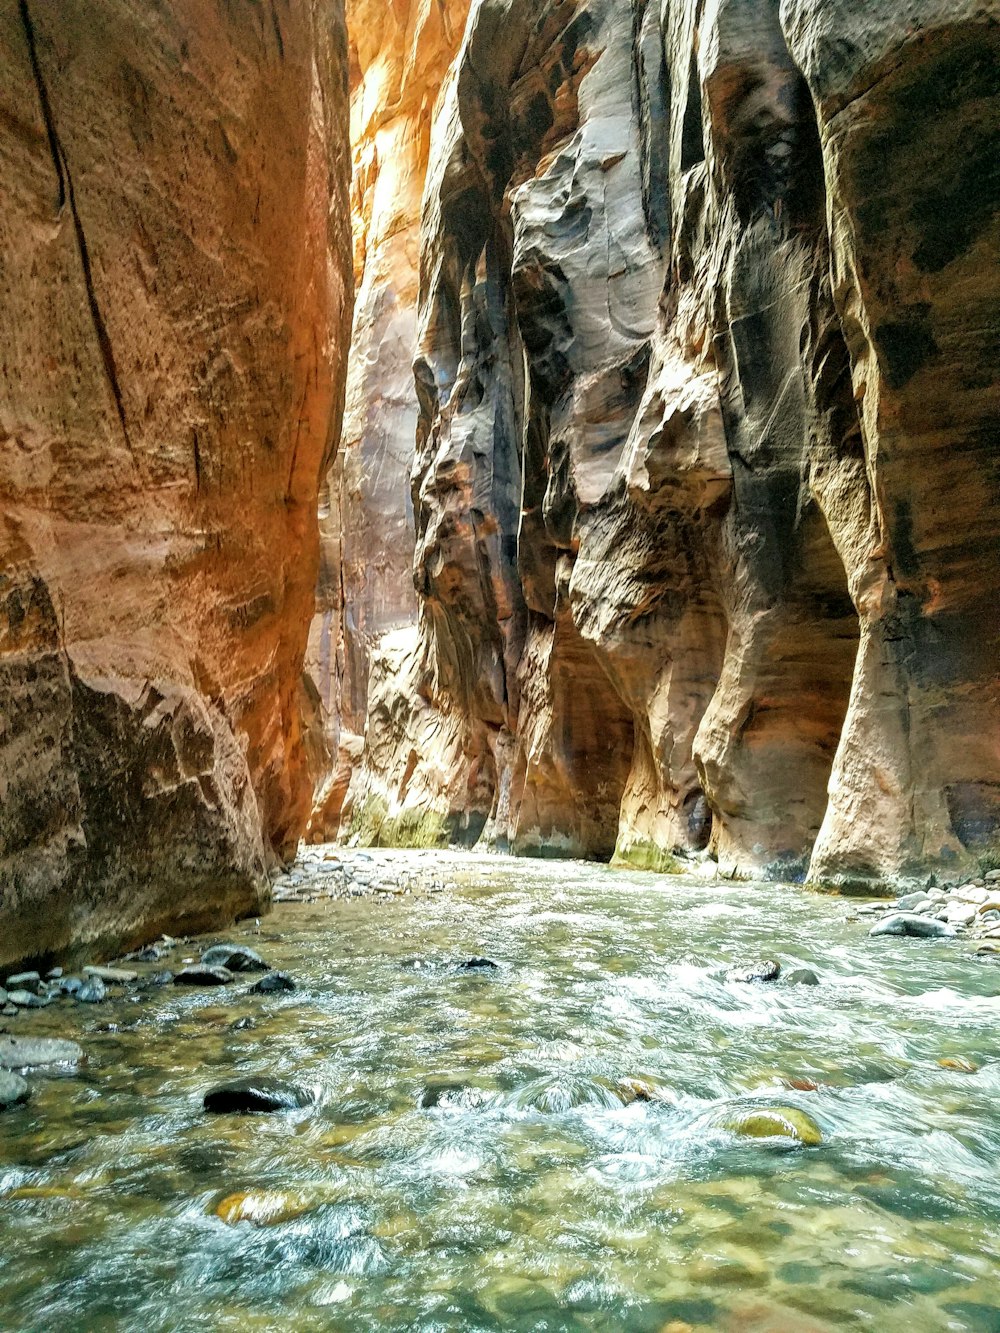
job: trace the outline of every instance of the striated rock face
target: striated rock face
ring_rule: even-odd
[[[1000,24],[995,6],[975,0],[917,0],[903,7],[844,0],[552,0],[474,0],[432,131],[423,207],[415,378],[419,404],[413,482],[419,627],[377,659],[363,771],[353,784],[351,828],[364,837],[464,833],[524,852],[564,851],[668,866],[670,852],[711,850],[725,871],[848,880],[959,870],[1000,847],[1000,628],[993,589],[1000,537],[997,335],[1000,330]]]
[[[260,906],[266,887],[265,858],[294,847],[309,811],[310,788],[301,739],[301,671],[317,569],[316,493],[339,427],[351,293],[348,206],[346,39],[339,0],[279,0],[273,5],[134,4],[121,0],[0,0],[0,165],[4,202],[0,215],[0,855],[0,963],[80,946],[107,948],[165,928],[196,929]]]
[[[351,70],[352,210],[356,301],[347,386],[347,404],[341,448],[326,477],[321,500],[322,560],[308,662],[321,701],[323,726],[330,750],[340,758],[318,793],[309,836],[320,838],[336,832],[358,737],[365,727],[371,647],[387,632],[416,622],[417,607],[412,575],[414,531],[408,488],[418,410],[412,366],[416,342],[421,205],[435,104],[461,41],[470,0],[396,0],[348,0]]]

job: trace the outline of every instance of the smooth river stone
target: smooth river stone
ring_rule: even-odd
[[[12,1037],[0,1035],[0,1069],[42,1068],[52,1066],[78,1065],[84,1058],[84,1052],[76,1042],[61,1039]]]
[[[931,938],[951,938],[957,935],[955,927],[944,922],[912,913],[901,912],[890,915],[871,928],[868,933],[870,937],[887,936],[908,936]]]
[[[727,1120],[724,1127],[739,1136],[759,1139],[779,1137],[793,1139],[807,1146],[816,1146],[822,1142],[822,1132],[817,1124],[810,1116],[796,1108],[785,1107],[755,1109]]]
[[[97,966],[86,966],[83,970],[85,975],[95,978],[107,984],[129,984],[138,980],[138,973],[128,970],[111,967]]]
[[[0,1111],[26,1101],[30,1094],[29,1084],[18,1075],[5,1069],[0,1069]]]

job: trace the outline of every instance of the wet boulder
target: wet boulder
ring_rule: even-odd
[[[878,922],[868,931],[869,937],[892,936],[909,936],[927,938],[951,938],[956,936],[957,932],[954,926],[941,921],[914,913],[895,912]]]
[[[726,974],[726,981],[741,983],[756,983],[771,982],[777,980],[781,971],[780,964],[772,960],[759,960],[744,964],[739,964],[729,969]]]
[[[212,968],[221,967],[233,973],[250,973],[271,971],[270,966],[255,950],[246,945],[222,943],[211,947],[203,952],[201,960],[202,966]]]
[[[251,1078],[222,1085],[205,1094],[203,1101],[204,1111],[215,1114],[259,1114],[301,1109],[315,1102],[315,1095],[311,1090],[298,1085],[266,1078]]]
[[[816,1146],[822,1142],[822,1131],[812,1117],[795,1107],[767,1107],[751,1109],[733,1116],[725,1121],[724,1127],[739,1137],[758,1139],[783,1138],[808,1146]]]
[[[815,986],[819,985],[819,979],[816,973],[808,968],[800,968],[794,970],[786,976],[786,983],[790,985],[796,985]]]
[[[561,1073],[547,1074],[531,1081],[514,1094],[512,1101],[515,1110],[558,1114],[586,1106],[605,1109],[619,1108],[625,1103],[622,1094],[602,1079],[579,1074]]]
[[[280,1191],[254,1191],[252,1192],[231,1194],[221,1201],[214,1210],[217,1217],[228,1224],[248,1223],[259,1227],[276,1225],[299,1217],[315,1205],[301,1196]]]
[[[230,984],[234,979],[233,973],[224,967],[207,965],[203,963],[190,965],[181,969],[173,978],[173,984],[178,985],[212,987]]]
[[[288,973],[272,970],[249,988],[247,994],[267,994],[296,991],[298,985]]]
[[[489,958],[476,956],[457,964],[460,971],[484,971],[499,970],[499,964]]]

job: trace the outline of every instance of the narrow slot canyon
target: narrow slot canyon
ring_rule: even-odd
[[[0,0],[0,955],[0,1247],[0,1328],[564,1331],[1000,1330],[995,1264],[1000,916],[1000,7],[987,0],[91,0]]]

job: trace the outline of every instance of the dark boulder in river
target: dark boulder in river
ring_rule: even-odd
[[[227,1113],[250,1114],[270,1113],[303,1108],[315,1101],[315,1094],[310,1090],[297,1085],[264,1078],[242,1080],[223,1085],[206,1094],[203,1101],[204,1110],[211,1113],[223,1114]]]

